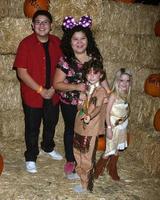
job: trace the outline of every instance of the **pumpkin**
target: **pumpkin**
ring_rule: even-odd
[[[1,155],[0,153],[0,176],[3,170],[4,165],[3,161],[3,157]]]
[[[117,1],[125,3],[134,3],[136,1],[134,0],[114,0]]]
[[[155,31],[155,35],[160,37],[160,20],[156,22],[154,30]]]
[[[154,117],[154,127],[156,131],[160,131],[160,110],[159,108]]]
[[[24,9],[24,13],[26,17],[31,18],[33,17],[34,13],[38,10],[47,10],[48,12],[49,6],[50,1],[48,0],[25,0],[24,4],[24,8],[22,9]]]
[[[149,75],[145,82],[144,87],[144,89],[145,93],[154,97],[160,97],[160,74],[152,74],[150,75]]]
[[[100,135],[98,138],[97,150],[100,151],[104,151],[106,146],[106,140],[105,135]]]

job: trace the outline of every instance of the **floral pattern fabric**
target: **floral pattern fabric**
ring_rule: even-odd
[[[57,66],[57,68],[61,69],[66,75],[66,79],[64,81],[65,83],[76,84],[81,83],[83,82],[82,77],[82,71],[83,65],[77,61],[74,62],[76,66],[73,69],[65,60],[62,56]],[[75,90],[76,91],[70,91],[64,92],[64,91],[59,93],[60,95],[60,100],[64,103],[73,105],[77,105],[80,92]]]

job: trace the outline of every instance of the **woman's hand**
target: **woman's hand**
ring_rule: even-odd
[[[78,83],[80,84],[76,84],[76,86],[75,90],[83,92],[85,92],[86,88],[86,85],[83,83]]]

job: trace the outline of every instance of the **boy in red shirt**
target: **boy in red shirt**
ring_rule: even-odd
[[[33,16],[32,21],[32,28],[34,32],[30,35],[22,40],[19,45],[15,59],[14,64],[14,69],[16,69],[18,77],[20,81],[22,101],[25,119],[25,136],[26,150],[24,154],[26,163],[26,170],[31,173],[37,172],[36,164],[36,160],[39,153],[38,141],[40,125],[43,118],[43,132],[41,146],[42,150],[47,154],[53,158],[51,159],[59,160],[64,159],[58,152],[54,150],[55,144],[53,139],[55,132],[55,128],[57,124],[59,116],[59,98],[54,89],[52,84],[56,66],[62,54],[60,47],[60,39],[57,37],[48,33],[51,31],[52,16],[48,11],[42,10],[37,10]]]

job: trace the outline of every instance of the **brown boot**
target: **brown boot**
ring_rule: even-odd
[[[109,157],[106,159],[105,159],[101,157],[96,164],[95,169],[94,175],[95,179],[98,179],[98,177],[103,175],[105,169],[109,159]]]
[[[107,171],[108,169],[109,174],[112,178],[113,180],[118,181],[120,180],[120,177],[118,176],[117,169],[117,163],[119,156],[112,155],[109,162],[107,166]]]

